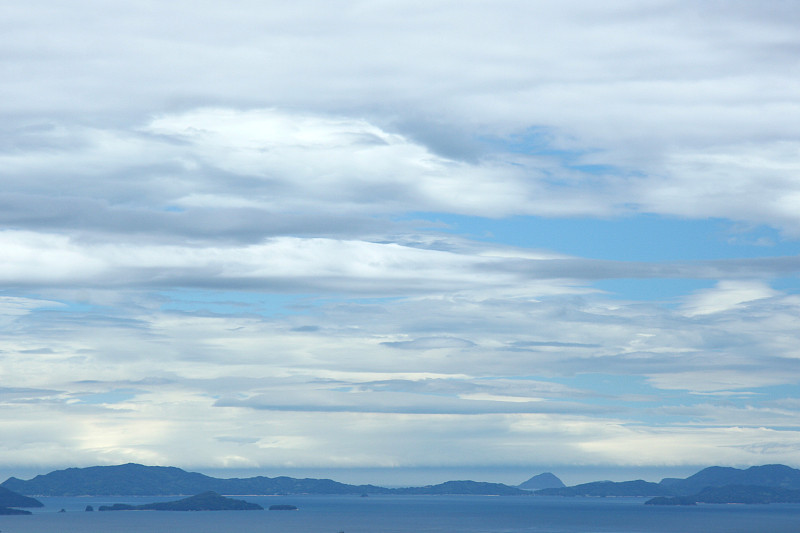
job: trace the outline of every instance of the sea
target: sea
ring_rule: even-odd
[[[261,505],[265,511],[211,511],[189,512],[149,511],[97,511],[99,506],[120,503],[138,504],[179,499],[160,497],[81,497],[37,498],[46,506],[24,516],[0,516],[0,533],[405,533],[793,533],[800,533],[800,504],[663,506],[646,506],[643,498],[573,498],[530,496],[442,496],[352,495],[344,496],[294,495],[290,496],[234,496]],[[299,510],[285,511],[268,511],[268,506],[277,504],[295,505]],[[87,505],[95,508],[95,512],[86,512]]]

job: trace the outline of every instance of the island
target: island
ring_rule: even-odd
[[[660,496],[651,499],[645,502],[645,505],[659,505],[663,506],[684,505],[693,506],[697,505],[697,498],[690,496],[682,496],[670,497]]]
[[[212,491],[207,492],[176,501],[151,503],[139,505],[122,504],[120,503],[109,506],[100,506],[98,511],[119,511],[142,510],[169,511],[228,511],[251,510],[263,510],[263,506],[241,500],[224,497]]]

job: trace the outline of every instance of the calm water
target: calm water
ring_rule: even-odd
[[[582,499],[535,497],[413,496],[298,496],[276,497],[237,497],[265,506],[282,503],[296,505],[300,511],[183,512],[84,512],[87,505],[97,506],[114,503],[140,503],[178,499],[174,498],[95,498],[39,498],[47,506],[31,516],[0,516],[0,531],[6,533],[339,533],[531,533],[800,533],[800,505],[784,504],[756,506],[730,505],[705,505],[694,507],[645,507],[641,498]]]

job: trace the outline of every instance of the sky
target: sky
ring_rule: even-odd
[[[388,484],[436,483],[461,478],[516,484],[547,470],[570,482],[690,473],[709,465],[800,464],[800,5],[793,0],[423,1],[352,0],[123,2],[36,0],[0,3],[0,474],[26,477],[63,467],[136,463],[173,466],[218,475],[296,475]]]

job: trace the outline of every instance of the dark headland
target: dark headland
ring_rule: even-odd
[[[0,515],[19,515],[32,514],[24,508],[34,508],[43,507],[42,503],[35,499],[18,493],[1,486],[0,487]]]

